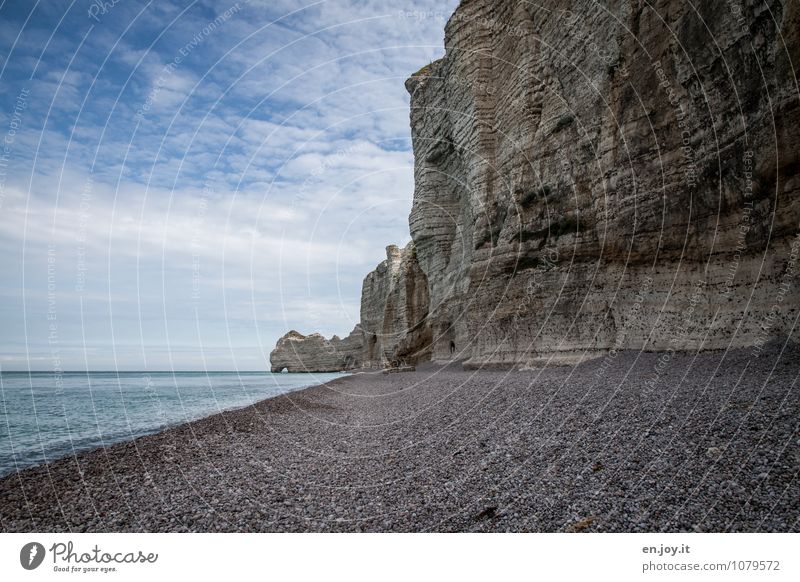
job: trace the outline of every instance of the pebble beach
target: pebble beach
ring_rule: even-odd
[[[800,451],[798,378],[800,374],[800,347],[776,342],[756,356],[751,349],[697,354],[622,352],[569,367],[549,367],[526,371],[467,371],[458,366],[427,364],[399,374],[361,373],[205,418],[155,434],[20,471],[0,480],[0,529],[6,532],[277,532],[388,531],[601,532],[794,532],[800,530]]]

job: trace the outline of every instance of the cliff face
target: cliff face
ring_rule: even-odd
[[[361,353],[363,344],[361,335],[356,328],[348,337],[343,340],[335,336],[329,340],[320,334],[316,333],[306,336],[296,331],[292,330],[279,339],[275,348],[270,355],[271,368],[272,372],[280,372],[285,369],[289,372],[336,372],[357,368],[360,363],[357,359]]]
[[[617,349],[686,350],[757,346],[778,335],[797,335],[800,236],[800,96],[792,63],[800,63],[800,16],[797,2],[738,0],[731,3],[615,0],[599,5],[593,0],[554,0],[546,6],[515,0],[463,0],[446,27],[446,56],[408,79],[415,164],[415,191],[410,223],[413,246],[391,254],[365,281],[359,328],[348,339],[358,365],[371,365],[400,357],[463,360],[466,366],[526,366],[549,362],[571,362]]]
[[[341,339],[336,336],[328,340],[318,333],[306,336],[292,330],[279,340],[270,357],[272,372],[279,372],[285,369],[290,372],[322,372],[341,371],[360,368],[381,368],[403,364],[414,364],[419,361],[430,359],[431,332],[428,323],[428,282],[417,262],[414,246],[411,242],[404,250],[393,245],[386,248],[387,259],[365,277],[362,288],[360,322],[346,338]]]
[[[800,220],[798,91],[790,61],[800,62],[798,4],[758,0],[720,5],[709,0],[694,4],[664,0],[648,3],[632,1],[552,1],[544,5],[508,0],[464,0],[446,27],[446,56],[409,79],[416,187],[410,225],[421,269],[428,275],[435,359],[461,358],[468,365],[531,365],[546,361],[573,361],[613,349],[711,349],[755,345],[792,329],[800,302],[796,266]]]

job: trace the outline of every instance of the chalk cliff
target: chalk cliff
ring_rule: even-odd
[[[362,288],[360,322],[345,339],[335,336],[329,340],[319,334],[303,335],[293,330],[282,337],[270,356],[272,372],[279,372],[285,369],[290,372],[325,372],[367,368],[381,369],[388,366],[411,365],[430,358],[431,334],[428,322],[428,286],[426,277],[419,267],[413,243],[402,249],[390,244],[386,249],[387,258],[365,277]]]
[[[796,323],[800,301],[800,94],[796,80],[800,58],[800,6],[797,2],[742,0],[729,3],[617,0],[600,5],[592,0],[553,0],[545,5],[514,0],[463,0],[445,28],[446,56],[424,68],[405,82],[411,97],[411,127],[415,160],[415,190],[410,222],[414,258],[406,257],[405,284],[413,280],[411,293],[383,274],[363,288],[360,363],[390,360],[404,352],[440,360],[459,359],[467,366],[529,366],[549,362],[570,363],[618,349],[687,350],[760,346],[774,336],[798,335]],[[391,272],[404,259],[394,258],[384,265]]]
[[[362,337],[357,327],[344,341],[335,335],[329,340],[320,334],[314,333],[307,336],[293,330],[289,332],[279,339],[275,348],[270,355],[271,368],[272,372],[280,372],[285,369],[289,372],[335,372],[353,369],[361,365],[359,358],[362,351]]]

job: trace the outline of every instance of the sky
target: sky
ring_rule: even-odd
[[[393,2],[362,0],[289,1],[0,0],[0,366],[0,370],[264,370],[276,340],[288,330],[345,336],[358,321],[361,281],[385,256],[386,244],[406,244],[414,179],[405,78],[443,54],[443,29],[458,0]]]

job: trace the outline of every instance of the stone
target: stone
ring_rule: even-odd
[[[387,259],[365,277],[362,287],[360,322],[345,339],[335,336],[329,340],[317,333],[306,336],[293,330],[281,337],[270,355],[271,372],[281,372],[284,368],[291,372],[333,372],[371,368],[377,370],[388,368],[408,370],[417,362],[428,360],[431,340],[428,318],[428,289],[426,276],[419,267],[413,243],[409,243],[403,250],[392,244],[386,248]]]
[[[320,334],[315,333],[307,336],[293,330],[289,332],[279,339],[276,347],[270,355],[271,371],[277,373],[286,370],[290,372],[314,372],[318,373],[343,371],[353,369],[359,365],[358,358],[362,350],[361,335],[356,328],[344,341],[336,336],[329,340]]]
[[[672,352],[752,347],[755,356],[775,337],[800,338],[800,329],[793,326],[800,301],[800,108],[791,62],[800,62],[800,10],[798,4],[741,0],[735,13],[709,1],[693,4],[662,0],[645,5],[628,1],[554,0],[544,5],[507,0],[462,1],[445,27],[446,54],[408,79],[415,187],[409,223],[413,243],[402,250],[389,246],[386,260],[364,280],[360,323],[334,356],[316,353],[337,342],[319,337],[281,338],[273,354],[272,369],[377,367],[389,362],[458,361],[465,367],[531,368],[547,364],[570,364],[624,350]]]
[[[708,1],[699,3],[699,15],[688,4],[667,0],[649,3],[556,0],[545,5],[507,0],[462,2],[446,26],[446,56],[405,83],[411,95],[411,123],[415,162],[415,188],[410,227],[420,266],[429,279],[434,360],[450,360],[452,349],[467,367],[510,367],[573,362],[614,349],[682,350],[742,348],[790,332],[800,294],[796,280],[800,217],[800,110],[791,62],[800,58],[800,14],[797,6],[772,3],[776,22],[761,2],[741,1],[742,19]],[[768,63],[763,80],[755,61]],[[778,287],[791,281],[781,298]]]

